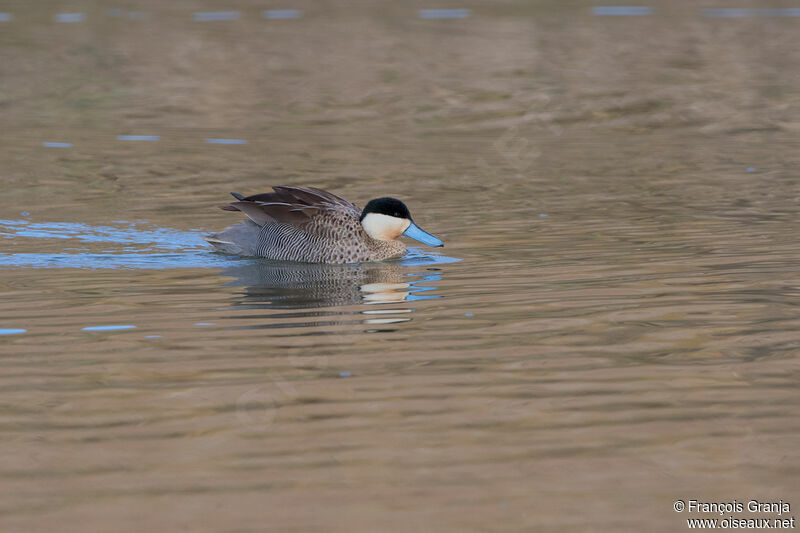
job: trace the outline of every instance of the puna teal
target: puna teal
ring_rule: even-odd
[[[231,192],[237,201],[219,207],[227,211],[241,211],[249,218],[205,239],[219,251],[238,255],[263,257],[271,259],[319,263],[352,263],[384,260],[399,257],[406,253],[406,246],[397,239],[402,235],[415,239],[429,246],[443,246],[442,241],[415,225],[405,204],[394,198],[386,197],[370,200],[362,211],[353,203],[326,191],[311,187],[275,186],[273,192],[246,196]]]

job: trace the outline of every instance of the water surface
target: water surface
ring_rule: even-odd
[[[786,5],[654,2],[640,8],[573,2],[287,4],[143,2],[132,5],[6,2],[0,18],[0,292],[0,517],[4,531],[462,531],[680,531],[689,515],[672,510],[675,499],[788,501],[800,507],[798,447],[799,252],[797,20]],[[373,264],[313,267],[212,254],[201,238],[239,219],[216,208],[232,192],[257,193],[279,184],[320,186],[360,204],[386,194],[404,199],[420,225],[445,240],[445,249],[414,248],[404,260]]]

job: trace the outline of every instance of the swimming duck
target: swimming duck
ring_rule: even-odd
[[[222,210],[242,212],[249,218],[205,239],[219,251],[239,255],[264,257],[269,259],[321,263],[352,263],[383,260],[403,256],[406,252],[406,246],[396,239],[402,235],[415,239],[429,246],[437,247],[444,246],[441,240],[419,228],[412,220],[408,208],[398,199],[387,197],[370,200],[363,210],[347,200],[321,189],[310,187],[274,186],[274,192],[246,196],[236,193],[231,193],[237,201],[221,206]]]

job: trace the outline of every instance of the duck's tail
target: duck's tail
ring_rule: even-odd
[[[255,252],[259,239],[261,227],[248,219],[236,224],[232,225],[220,232],[205,236],[204,239],[212,245],[219,252],[236,255],[251,256],[257,255]]]

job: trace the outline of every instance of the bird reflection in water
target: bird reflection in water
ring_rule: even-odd
[[[407,260],[342,265],[268,261],[248,259],[226,269],[222,274],[235,278],[228,286],[240,286],[244,289],[240,300],[235,303],[235,308],[244,309],[298,310],[309,309],[306,313],[297,314],[294,318],[317,316],[337,316],[336,324],[353,323],[352,315],[367,315],[354,323],[372,324],[386,324],[410,321],[408,315],[413,311],[406,303],[418,300],[436,298],[441,296],[426,293],[437,289],[426,282],[441,280],[440,270],[434,266],[423,266],[419,261]],[[394,305],[389,309],[364,309],[363,304],[405,304],[399,307]],[[323,308],[351,306],[358,305],[358,309],[319,310]],[[286,327],[290,325],[284,322],[256,326],[261,327]],[[273,319],[290,317],[272,313],[268,316]],[[294,326],[312,324],[305,322]]]

